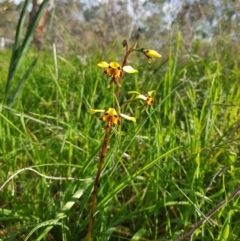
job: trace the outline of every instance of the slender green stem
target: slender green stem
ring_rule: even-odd
[[[104,161],[106,154],[109,141],[110,138],[109,138],[111,127],[109,126],[107,126],[105,130],[105,134],[101,151],[100,155],[100,159],[96,176],[94,183],[93,191],[92,195],[91,204],[91,209],[89,222],[88,226],[87,241],[91,241],[92,227],[93,226],[94,212],[96,204],[96,198],[98,187],[98,185],[102,169]]]

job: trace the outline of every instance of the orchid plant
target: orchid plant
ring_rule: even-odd
[[[120,117],[133,122],[137,122],[135,118],[125,114],[121,113],[121,109],[132,102],[136,100],[140,100],[144,101],[144,106],[147,108],[153,105],[154,101],[153,96],[154,90],[148,91],[147,95],[144,95],[136,91],[129,91],[128,94],[133,94],[136,96],[134,97],[119,106],[119,101],[120,92],[123,82],[124,72],[131,74],[139,73],[138,71],[131,66],[127,65],[127,62],[130,55],[135,52],[140,52],[144,54],[147,58],[149,63],[155,58],[159,58],[162,56],[154,50],[141,48],[137,48],[137,41],[129,48],[128,43],[125,39],[123,42],[123,46],[125,49],[125,55],[121,66],[118,62],[113,61],[109,63],[102,61],[97,65],[105,70],[102,72],[111,78],[108,87],[109,89],[112,84],[115,88],[115,102],[107,110],[103,109],[91,109],[90,112],[92,114],[99,113],[99,112],[104,114],[98,119],[106,123],[104,127],[105,134],[103,140],[100,156],[100,159],[97,172],[95,179],[94,184],[91,202],[91,209],[87,237],[87,241],[91,240],[94,211],[96,203],[96,199],[99,181],[107,150],[108,145],[110,140],[110,136],[111,132],[116,130],[112,126],[121,126],[121,121]]]

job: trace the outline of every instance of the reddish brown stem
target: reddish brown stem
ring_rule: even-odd
[[[125,48],[126,52],[122,63],[122,69],[127,63],[127,58],[129,54],[128,45],[127,41],[124,43],[126,44]],[[116,99],[119,99],[120,90],[120,86],[116,85],[116,92],[115,90]],[[121,85],[124,73],[125,72],[123,72],[121,77],[120,77],[118,81],[119,85]],[[117,107],[117,102],[115,105],[115,110]]]
[[[125,40],[124,39],[125,43],[125,50],[126,50],[124,58],[122,64],[122,69],[127,63],[127,59],[131,52],[132,52],[132,48],[129,49],[131,50],[129,50],[127,41]],[[115,96],[116,94],[116,99],[119,99],[120,90],[120,86],[117,85],[116,87]],[[118,81],[119,85],[121,85],[123,79],[124,73],[125,72],[123,72],[121,77],[120,77]],[[117,107],[117,102],[115,105],[115,110]]]
[[[109,136],[111,128],[110,126],[107,126],[105,130],[105,134],[101,151],[100,155],[100,159],[96,176],[94,183],[93,192],[92,194],[91,205],[90,217],[88,226],[87,241],[91,241],[92,227],[93,226],[94,212],[96,204],[96,199],[98,187],[98,185],[102,169],[106,154],[109,141]]]
[[[127,60],[129,56],[135,49],[137,45],[137,42],[136,42],[132,45],[130,49],[128,48],[128,44],[126,40],[124,40],[125,42],[124,41],[125,45],[125,50],[126,50],[124,58],[122,64],[122,68],[127,65]],[[115,92],[117,100],[118,98],[119,100],[120,88],[118,85],[116,88],[116,92]],[[120,86],[122,84],[123,76],[124,76],[124,72],[123,71],[121,78],[119,78],[118,82]],[[117,103],[115,106],[116,109],[117,105]]]
[[[111,127],[112,126],[107,126],[105,130],[106,131],[105,134],[104,138],[101,152],[100,157],[100,162],[99,162],[97,174],[94,182],[94,186],[92,195],[91,204],[90,218],[89,221],[87,237],[87,241],[91,241],[92,229],[94,217],[94,212],[96,204],[96,199],[98,187],[98,185],[105,157],[107,151],[107,147],[109,142],[109,138]],[[136,46],[137,42],[135,42],[133,46],[129,49],[128,46],[128,44],[126,40],[123,41],[126,51],[123,61],[122,65],[122,69],[127,63],[127,59],[129,55],[133,52]],[[116,100],[120,99],[119,98],[120,90],[120,85],[116,85],[116,92],[115,90]],[[119,78],[118,83],[120,84],[122,83],[123,75],[122,73],[122,76]],[[115,104],[115,109],[117,109],[118,105],[117,100]]]

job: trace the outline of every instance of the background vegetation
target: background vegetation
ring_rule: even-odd
[[[195,41],[200,40],[206,42],[218,41],[223,38],[228,41],[238,42],[240,35],[240,2],[235,0],[231,1],[225,0],[204,0],[200,1],[192,0],[100,0],[62,0],[58,1],[50,0],[54,10],[49,29],[45,42],[45,46],[50,45],[55,41],[57,47],[62,53],[68,52],[70,48],[66,34],[70,36],[76,47],[78,54],[83,55],[88,55],[90,49],[96,48],[104,50],[111,44],[117,41],[119,46],[124,38],[132,41],[139,40],[144,45],[160,50],[167,49],[173,36],[176,36],[179,30],[182,34],[182,43],[189,52],[191,52]],[[0,37],[14,39],[15,34],[14,30],[18,20],[24,1],[18,0],[0,0]],[[30,11],[31,3],[28,9]]]
[[[190,49],[186,46],[182,32],[170,32],[168,40],[161,52],[163,58],[148,64],[144,56],[135,54],[130,64],[140,71],[137,75],[126,76],[122,92],[127,93],[121,98],[128,99],[127,91],[136,90],[142,93],[155,89],[155,101],[153,110],[143,111],[137,102],[126,110],[137,118],[136,125],[124,121],[121,127],[121,135],[112,136],[99,188],[92,240],[176,240],[180,235],[189,231],[196,222],[204,218],[207,212],[217,205],[220,201],[225,200],[226,204],[201,226],[194,234],[193,240],[238,240],[240,235],[238,215],[240,208],[238,195],[229,203],[228,198],[239,185],[240,120],[239,101],[240,97],[239,70],[240,59],[238,41],[223,36],[213,41],[193,40]],[[12,106],[6,104],[3,99],[12,51],[6,50],[0,52],[0,85],[2,100],[0,116],[0,208],[0,239],[5,241],[16,240],[84,240],[87,230],[91,195],[94,177],[96,173],[103,134],[102,124],[96,116],[89,116],[89,108],[107,109],[113,98],[112,89],[106,89],[109,81],[96,64],[101,61],[122,60],[123,52],[118,40],[104,47],[96,49],[89,47],[86,59],[82,60],[77,44],[70,34],[64,33],[68,51],[63,53],[60,47],[55,56],[48,46],[39,54],[33,49],[28,50],[21,66],[15,73],[11,88],[17,87],[19,81],[37,56],[38,59]],[[147,42],[143,41],[145,47],[153,48]],[[17,172],[17,174],[5,184],[9,177]],[[139,46],[143,45],[139,39]]]

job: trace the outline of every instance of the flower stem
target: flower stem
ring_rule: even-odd
[[[132,45],[130,49],[129,50],[128,44],[126,40],[124,40],[124,44],[126,52],[125,51],[125,56],[124,56],[122,64],[122,68],[127,65],[127,60],[130,54],[135,51],[135,49],[137,45],[137,41]],[[115,95],[116,95],[116,99],[119,99],[120,89],[119,85],[118,87],[117,85]],[[123,80],[124,72],[123,72],[122,76],[119,78],[118,82],[121,86]],[[117,107],[116,104],[115,107]]]
[[[100,159],[96,176],[94,183],[93,191],[91,201],[91,206],[90,217],[88,226],[87,241],[91,241],[92,231],[93,222],[94,218],[94,212],[96,204],[98,185],[103,165],[107,150],[108,145],[110,138],[109,139],[110,134],[111,126],[107,125],[105,128],[105,134],[104,138],[100,155]],[[125,39],[123,42],[123,46],[125,47],[125,55],[122,64],[122,68],[127,64],[127,60],[129,56],[134,50],[136,48],[137,42],[134,43],[130,49],[129,50],[128,43]],[[117,85],[122,83],[123,78],[123,74],[122,74],[118,81],[118,84],[116,84],[115,97],[116,95],[115,110],[116,108],[117,110],[120,91],[120,85]]]
[[[106,154],[109,141],[110,138],[109,138],[111,127],[109,126],[108,125],[105,129],[105,134],[104,138],[100,155],[100,159],[96,176],[95,178],[93,190],[91,202],[91,206],[90,217],[88,226],[87,241],[91,241],[92,227],[93,226],[94,212],[96,204],[96,199],[98,187],[98,185],[102,169]]]

